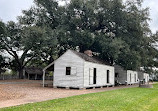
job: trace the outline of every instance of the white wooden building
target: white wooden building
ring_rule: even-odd
[[[145,73],[141,71],[138,71],[138,77],[140,81],[146,80],[145,81],[145,83],[149,82],[149,74]]]
[[[113,66],[94,57],[92,57],[92,52],[89,50],[85,51],[85,53],[82,53],[71,50],[67,50],[65,53],[51,64],[46,67],[43,71],[44,71],[49,67],[54,64],[54,75],[53,86],[55,87],[59,87],[78,88],[85,88],[91,87],[110,86],[114,86],[114,68]]]
[[[120,84],[134,84],[138,83],[138,72],[136,71],[128,70],[124,70],[121,66],[117,65],[115,65],[115,81]]]

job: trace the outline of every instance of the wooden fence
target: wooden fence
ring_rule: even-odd
[[[6,75],[0,74],[0,80],[6,80],[19,79],[19,76],[17,75]],[[46,75],[45,80],[53,80],[53,76],[47,76]],[[24,78],[27,79],[29,78]],[[41,79],[42,81],[42,78]]]
[[[18,79],[18,76],[16,75],[5,75],[1,74],[0,76],[0,80],[9,80],[14,79]]]

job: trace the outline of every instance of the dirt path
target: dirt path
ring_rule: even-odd
[[[6,107],[13,106],[30,103],[37,102],[38,102],[55,99],[60,98],[62,98],[77,95],[86,94],[90,93],[101,92],[106,91],[119,89],[133,87],[138,87],[138,85],[127,86],[113,87],[106,88],[102,88],[83,90],[78,90],[70,89],[72,90],[62,89],[55,89],[51,87],[47,87],[43,88],[40,84],[41,81],[35,81],[37,82],[30,81],[26,80],[28,81],[10,81],[14,83],[15,84],[11,84],[8,81],[2,84],[2,81],[0,81],[0,108]],[[22,83],[23,82],[25,83]]]

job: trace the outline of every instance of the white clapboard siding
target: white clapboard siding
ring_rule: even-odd
[[[110,85],[114,85],[114,68],[115,67],[111,66],[100,64],[89,62],[88,62],[81,58],[73,52],[70,50],[69,50],[65,53],[59,58],[55,61],[54,66],[54,80],[53,84],[54,86],[63,87],[68,87],[81,88],[92,87],[99,86]],[[66,67],[71,67],[71,75],[66,75]],[[93,84],[94,77],[94,68],[96,68],[96,84]],[[109,70],[109,83],[107,83],[107,70]]]
[[[127,70],[127,82],[128,84],[134,84],[134,83],[138,83],[138,73],[136,71],[132,71],[132,70]],[[131,77],[130,76],[131,75]],[[130,78],[131,78],[131,79]]]
[[[114,85],[114,67],[112,66],[105,65],[94,63],[89,62],[85,62],[84,67],[84,87],[100,86],[109,85]],[[96,68],[96,84],[93,84],[92,80],[93,78],[93,68]],[[110,80],[109,78],[109,83],[107,83],[107,70],[109,70],[109,76]]]
[[[72,75],[76,76],[77,74],[77,67],[72,66],[71,69],[71,75]]]
[[[79,57],[69,50],[66,53],[56,60],[56,61],[54,65],[54,80],[53,84],[54,86],[67,87],[83,87],[83,72],[84,60]],[[71,67],[71,75],[66,75],[66,67]]]

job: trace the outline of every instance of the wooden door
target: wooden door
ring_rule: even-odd
[[[94,76],[93,71],[94,73],[93,68],[90,68],[89,71],[89,84],[92,85],[94,81],[93,77],[94,79]]]

